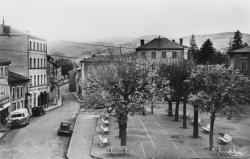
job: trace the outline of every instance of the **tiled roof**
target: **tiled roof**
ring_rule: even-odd
[[[8,82],[9,84],[22,83],[29,82],[27,81],[31,80],[26,77],[16,73],[9,71],[8,78]]]
[[[10,35],[15,36],[29,36],[27,37],[39,40],[46,41],[46,40],[41,38],[34,35],[31,35],[25,32],[21,31],[18,30],[10,26]],[[3,32],[3,26],[5,25],[1,24],[0,27],[0,35],[1,35],[5,34]]]
[[[231,51],[229,52],[236,53],[250,53],[250,46],[249,46],[239,49]]]
[[[181,45],[166,38],[156,38],[152,40],[146,44],[141,46],[135,49],[138,50],[147,50],[151,49],[160,50],[167,49],[165,50],[175,49],[180,50],[185,48],[185,46]]]

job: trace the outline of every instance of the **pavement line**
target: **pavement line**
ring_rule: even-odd
[[[156,147],[151,137],[148,132],[148,131],[144,125],[140,118],[138,118],[140,122],[145,130],[148,136],[148,137],[150,140],[154,148],[155,150],[156,148]]]
[[[178,146],[174,143],[176,142],[174,142],[171,140],[170,140],[173,144],[177,150],[179,150]],[[154,117],[155,122],[159,124],[158,126],[161,128],[163,128],[161,126],[155,118]],[[167,136],[168,134],[167,132],[166,129],[163,129],[163,131],[164,131]],[[156,114],[156,116],[157,116],[157,115]]]
[[[146,155],[145,151],[141,142],[140,141],[140,146],[142,150],[144,157],[146,157]],[[133,121],[131,117],[128,118],[130,119],[135,130],[137,130]],[[137,134],[137,137],[140,138],[140,136],[141,135]]]

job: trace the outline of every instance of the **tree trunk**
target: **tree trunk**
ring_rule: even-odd
[[[183,104],[183,129],[187,128],[186,114],[186,102],[184,99]]]
[[[119,136],[117,137],[121,138],[122,134],[121,122],[118,122],[119,126]]]
[[[151,106],[151,114],[153,114],[154,110],[154,105],[152,101]]]
[[[179,101],[176,101],[175,114],[175,120],[173,121],[179,121]]]
[[[126,134],[127,123],[122,123],[121,126],[121,146],[126,146],[127,132]]]
[[[209,142],[209,150],[212,151],[214,146],[213,144],[213,140],[214,126],[215,117],[215,113],[212,113],[210,119],[210,127]]]
[[[199,137],[198,124],[198,112],[199,114],[198,110],[198,106],[195,106],[194,104],[194,114],[193,129],[193,138],[198,138]]]
[[[168,102],[168,116],[172,116],[172,101],[170,99]]]

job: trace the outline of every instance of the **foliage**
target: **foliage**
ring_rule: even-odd
[[[73,69],[73,65],[72,61],[68,59],[63,59],[63,58],[58,60],[57,59],[56,64],[62,67],[62,75],[67,75],[69,71]]]
[[[197,56],[197,62],[195,63],[200,64],[224,64],[227,60],[227,59],[226,55],[219,53],[221,52],[215,51],[217,50],[213,47],[213,43],[209,40],[211,39],[207,39],[203,44]]]
[[[188,50],[189,59],[191,59],[196,63],[197,63],[199,59],[198,58],[199,48],[198,48],[195,40],[195,36],[193,35],[192,34],[190,41],[190,46]]]
[[[243,37],[241,32],[238,30],[237,30],[234,35],[233,39],[230,46],[230,50],[229,48],[230,51],[242,48],[244,47],[244,44],[242,40]]]
[[[198,65],[193,69],[191,74],[190,83],[196,85],[192,87],[200,88],[197,92],[193,92],[190,96],[190,100],[191,104],[200,106],[198,107],[202,112],[206,112],[210,114],[210,118],[211,122],[210,127],[211,127],[210,136],[210,151],[213,146],[213,140],[211,139],[213,136],[213,126],[215,119],[216,113],[220,113],[230,118],[234,116],[239,116],[243,113],[243,109],[240,105],[248,101],[246,94],[246,79],[240,74],[236,71],[231,68],[227,68],[223,65]]]

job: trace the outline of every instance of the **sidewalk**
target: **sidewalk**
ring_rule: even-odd
[[[93,113],[89,113],[81,112],[77,116],[75,125],[71,139],[67,154],[67,158],[70,159],[91,159],[90,153],[92,145],[94,134],[94,133],[96,126],[97,118],[98,116]]]
[[[61,95],[58,101],[58,104],[56,105],[49,105],[47,108],[43,109],[47,112],[51,110],[55,109],[61,106],[62,106],[62,97],[63,99],[62,95]]]

